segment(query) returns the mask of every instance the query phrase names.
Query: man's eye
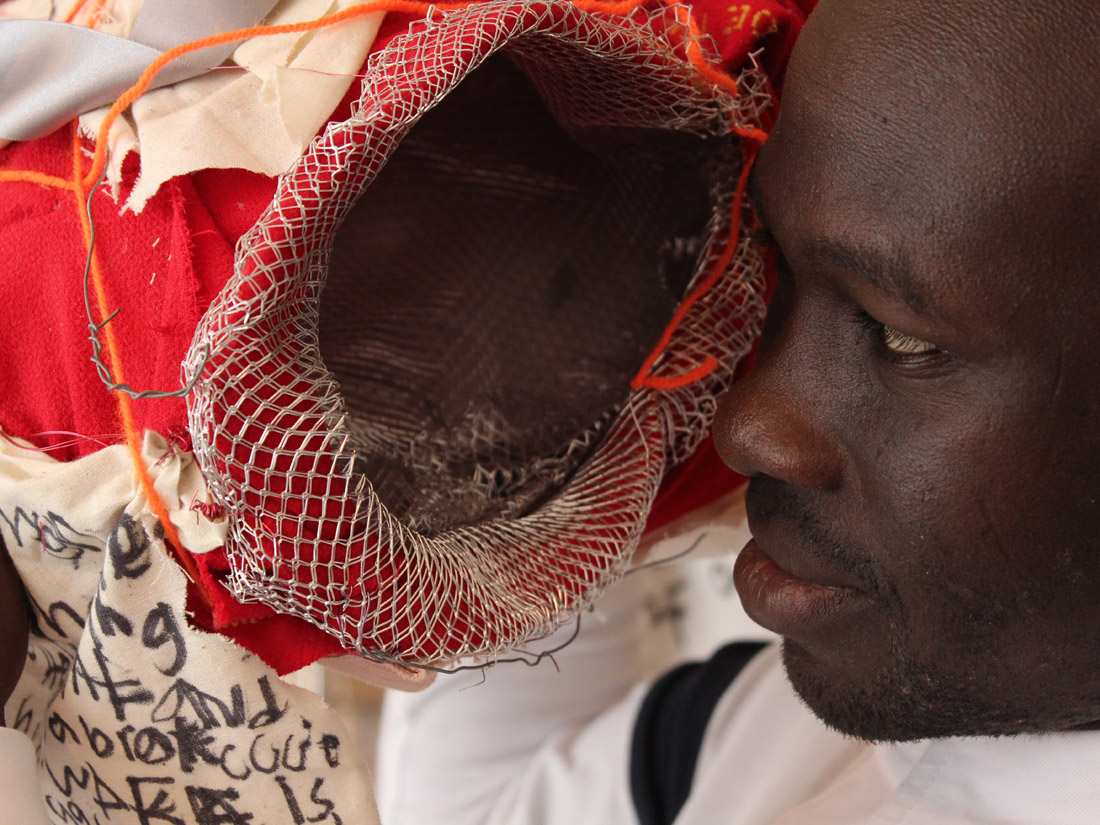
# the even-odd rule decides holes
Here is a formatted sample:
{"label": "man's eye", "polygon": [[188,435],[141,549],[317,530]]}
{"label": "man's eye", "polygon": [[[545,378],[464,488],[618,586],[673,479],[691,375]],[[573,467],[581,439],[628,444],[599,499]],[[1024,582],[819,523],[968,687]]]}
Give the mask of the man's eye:
{"label": "man's eye", "polygon": [[931,343],[899,331],[882,323],[865,312],[860,312],[858,316],[860,323],[890,355],[904,358],[908,357],[937,354],[943,352],[940,348]]}
{"label": "man's eye", "polygon": [[916,355],[927,354],[939,350],[935,345],[901,332],[886,325],[881,325],[880,336],[885,347],[893,353],[901,355]]}

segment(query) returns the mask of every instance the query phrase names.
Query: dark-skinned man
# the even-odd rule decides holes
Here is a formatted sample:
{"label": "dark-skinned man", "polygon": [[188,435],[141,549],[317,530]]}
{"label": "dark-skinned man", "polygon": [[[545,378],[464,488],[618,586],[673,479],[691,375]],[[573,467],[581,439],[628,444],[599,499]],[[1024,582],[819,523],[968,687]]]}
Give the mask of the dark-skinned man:
{"label": "dark-skinned man", "polygon": [[[724,399],[715,439],[730,465],[751,477],[746,503],[754,539],[739,556],[734,581],[750,615],[785,638],[781,648],[728,647],[709,662],[635,688],[640,607],[630,579],[609,593],[577,642],[556,657],[562,670],[501,668],[475,691],[442,679],[426,692],[389,703],[379,794],[387,823],[653,823],[745,825],[1071,825],[1100,822],[1100,564],[1095,537],[1100,526],[1100,280],[1094,276],[1100,256],[1099,6],[1089,0],[906,3],[823,0],[802,36],[788,75],[783,112],[756,165],[752,195],[776,248],[780,273],[756,370]],[[7,691],[22,664],[23,608],[15,586],[6,597],[2,684]]]}
{"label": "dark-skinned man", "polygon": [[747,509],[753,536],[736,563],[735,583],[749,615],[784,637],[782,645],[756,654],[739,646],[650,686],[637,687],[640,605],[629,580],[609,593],[577,643],[556,656],[560,669],[499,669],[476,689],[461,692],[447,681],[388,704],[379,790],[382,820],[391,823],[672,823],[679,825],[1025,825],[1100,823],[1100,416],[1100,106],[1100,6],[1090,0],[926,2],[823,0],[806,27],[790,65],[780,121],[758,157],[752,187],[760,218],[774,240],[780,273],[756,370],[726,397],[714,430],[721,454],[748,477]]}

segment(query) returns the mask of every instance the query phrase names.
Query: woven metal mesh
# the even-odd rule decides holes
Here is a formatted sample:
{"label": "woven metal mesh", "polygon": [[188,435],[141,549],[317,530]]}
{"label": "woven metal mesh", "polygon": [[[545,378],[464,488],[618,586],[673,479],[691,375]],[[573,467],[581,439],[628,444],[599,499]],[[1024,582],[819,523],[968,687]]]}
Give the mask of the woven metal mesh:
{"label": "woven metal mesh", "polygon": [[763,310],[761,261],[744,241],[721,279],[685,316],[653,370],[657,377],[677,377],[712,356],[722,365],[715,373],[674,390],[630,389],[631,379],[687,290],[715,266],[730,235],[729,211],[740,158],[730,124],[755,125],[768,100],[758,76],[747,72],[738,100],[701,78],[686,56],[690,36],[667,5],[620,17],[584,12],[564,0],[533,4],[493,0],[426,19],[371,58],[358,107],[347,121],[331,124],[280,183],[272,205],[241,243],[234,277],[201,323],[184,369],[189,375],[210,354],[188,405],[195,452],[214,496],[230,513],[230,585],[240,601],[259,601],[317,624],[363,655],[412,663],[502,653],[569,621],[625,569],[665,470],[692,453],[709,428],[717,398],[758,332]]}

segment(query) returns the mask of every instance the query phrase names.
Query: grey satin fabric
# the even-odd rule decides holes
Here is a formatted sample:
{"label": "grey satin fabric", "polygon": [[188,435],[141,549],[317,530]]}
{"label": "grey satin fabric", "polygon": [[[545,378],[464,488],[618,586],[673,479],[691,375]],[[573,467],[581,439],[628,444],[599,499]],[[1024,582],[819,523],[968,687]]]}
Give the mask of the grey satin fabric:
{"label": "grey satin fabric", "polygon": [[[193,0],[185,3],[178,0],[146,0],[133,26],[130,39],[56,21],[26,20],[0,20],[0,139],[27,140],[47,135],[79,114],[110,103],[136,82],[147,66],[166,50],[193,40],[258,24],[275,4],[274,0]],[[158,88],[199,74],[223,62],[239,43],[230,43],[186,54],[164,66],[150,88]]]}

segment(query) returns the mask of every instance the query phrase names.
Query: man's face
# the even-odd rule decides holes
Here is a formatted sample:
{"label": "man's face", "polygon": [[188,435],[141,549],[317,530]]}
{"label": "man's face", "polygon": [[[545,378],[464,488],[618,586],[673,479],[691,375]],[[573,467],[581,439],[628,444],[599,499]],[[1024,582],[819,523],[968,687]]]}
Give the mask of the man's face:
{"label": "man's face", "polygon": [[823,720],[856,736],[880,740],[1057,729],[1100,722],[1100,186],[1095,95],[1100,86],[1091,54],[1100,15],[1080,2],[1080,37],[1064,21],[1032,23],[1024,4],[825,1],[807,26],[789,73],[780,122],[758,158],[752,185],[761,216],[776,243],[780,272],[756,371],[730,391],[714,428],[720,451],[732,467],[752,477],[746,502],[755,542],[739,558],[735,578],[748,614],[785,637],[784,660],[795,688]]}

